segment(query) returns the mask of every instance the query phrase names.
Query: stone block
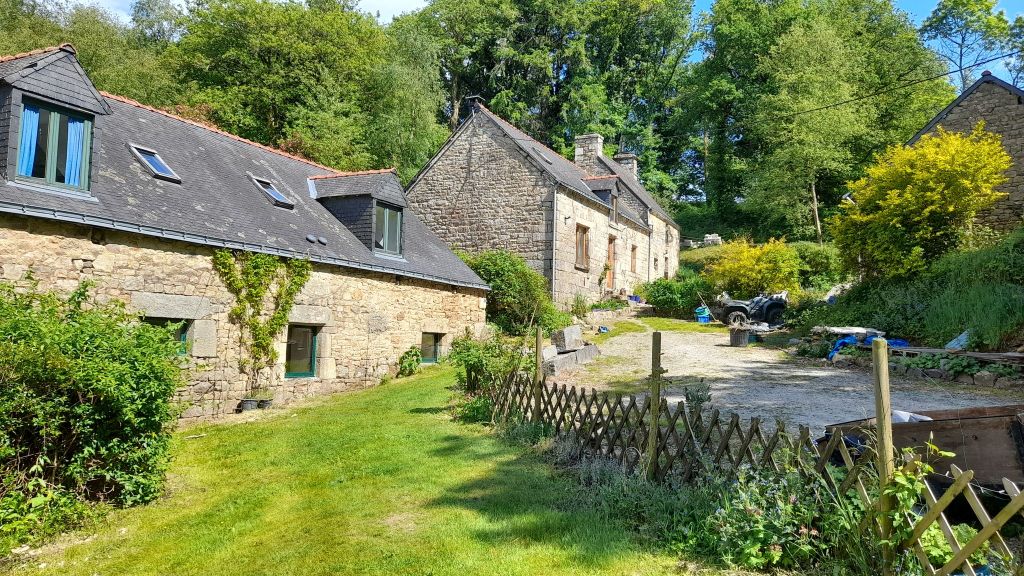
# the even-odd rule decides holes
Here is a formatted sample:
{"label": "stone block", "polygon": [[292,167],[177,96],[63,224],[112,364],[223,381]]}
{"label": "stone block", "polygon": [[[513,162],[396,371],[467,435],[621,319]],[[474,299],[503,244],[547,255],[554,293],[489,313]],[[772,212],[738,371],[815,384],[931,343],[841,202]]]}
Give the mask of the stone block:
{"label": "stone block", "polygon": [[919,379],[923,377],[923,373],[922,369],[918,368],[912,368],[907,368],[907,376],[911,378]]}
{"label": "stone block", "polygon": [[547,361],[553,358],[558,355],[558,351],[556,346],[553,345],[543,346],[541,353],[542,361]]}
{"label": "stone block", "polygon": [[323,326],[331,323],[332,318],[331,309],[325,306],[305,305],[295,304],[289,314],[289,322],[291,323]]}
{"label": "stone block", "polygon": [[983,370],[974,374],[973,380],[976,385],[985,386],[994,386],[996,379],[996,375],[987,371]]}
{"label": "stone block", "polygon": [[552,343],[556,346],[559,353],[572,352],[580,349],[584,347],[585,343],[582,337],[582,330],[580,326],[575,325],[553,332],[551,337]]}
{"label": "stone block", "polygon": [[964,384],[974,384],[974,377],[969,374],[963,373],[958,375],[955,379],[956,382]]}
{"label": "stone block", "polygon": [[945,370],[939,369],[925,369],[923,374],[929,378],[943,380],[948,379],[948,374]]}
{"label": "stone block", "polygon": [[193,320],[190,332],[191,344],[191,356],[198,358],[212,358],[218,356],[217,323],[215,320],[201,320]]}
{"label": "stone block", "polygon": [[203,318],[211,314],[213,310],[209,299],[204,297],[161,293],[155,292],[137,291],[131,293],[130,309],[148,317],[178,319],[188,319],[193,320]]}
{"label": "stone block", "polygon": [[560,354],[550,360],[543,363],[543,371],[546,376],[555,376],[577,365],[577,360],[575,352]]}
{"label": "stone block", "polygon": [[577,364],[584,364],[591,361],[601,354],[597,346],[593,344],[588,344],[575,352]]}

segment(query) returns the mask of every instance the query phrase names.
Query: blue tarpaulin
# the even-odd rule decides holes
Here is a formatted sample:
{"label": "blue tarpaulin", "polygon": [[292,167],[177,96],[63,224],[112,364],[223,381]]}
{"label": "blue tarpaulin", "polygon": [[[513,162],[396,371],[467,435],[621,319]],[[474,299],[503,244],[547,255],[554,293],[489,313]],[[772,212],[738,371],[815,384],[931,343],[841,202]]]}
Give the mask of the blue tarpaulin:
{"label": "blue tarpaulin", "polygon": [[[831,361],[838,353],[842,348],[848,345],[855,346],[859,343],[856,336],[850,335],[841,338],[837,340],[827,357]],[[887,341],[889,347],[894,348],[900,348],[909,347],[910,343],[902,339],[894,338]],[[864,338],[864,343],[869,344],[879,336],[872,335]]]}

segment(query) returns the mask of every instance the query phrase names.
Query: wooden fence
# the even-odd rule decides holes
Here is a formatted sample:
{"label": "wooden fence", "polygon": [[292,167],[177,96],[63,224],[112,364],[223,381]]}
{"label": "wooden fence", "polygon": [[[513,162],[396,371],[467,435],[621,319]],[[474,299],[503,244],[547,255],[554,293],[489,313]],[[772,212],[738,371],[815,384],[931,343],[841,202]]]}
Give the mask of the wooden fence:
{"label": "wooden fence", "polygon": [[[833,434],[827,441],[817,442],[807,427],[801,426],[795,435],[787,432],[781,420],[768,430],[759,417],[744,421],[736,413],[724,414],[717,409],[703,410],[680,401],[671,406],[661,395],[660,333],[655,333],[652,349],[653,371],[649,393],[640,397],[545,384],[542,378],[522,375],[493,391],[495,420],[523,419],[547,424],[557,437],[575,439],[582,455],[617,459],[627,470],[641,470],[651,481],[685,483],[706,474],[735,475],[741,468],[780,470],[785,468],[820,477],[835,495],[856,494],[869,512],[861,529],[885,541],[891,532],[891,501],[878,496],[893,474],[894,464],[911,468],[917,465],[913,457],[896,456],[889,431],[887,449],[876,450],[887,441],[884,429],[875,441],[850,449],[841,434]],[[1024,496],[1017,485],[1005,478],[1003,482],[1008,502],[992,517],[979,498],[972,471],[950,466],[951,485],[937,494],[933,483],[924,483],[917,512],[906,517],[913,530],[898,549],[912,551],[926,575],[977,574],[967,559],[987,543],[1003,559],[1016,556],[999,531],[1024,508]],[[958,541],[946,516],[947,508],[962,494],[974,516],[978,533],[968,542]],[[943,566],[932,566],[919,540],[932,524],[938,524],[955,556]],[[885,386],[879,393],[879,414],[890,414],[878,421],[892,424],[888,400],[888,364],[884,341],[878,340],[874,356],[887,359],[876,364],[876,383]],[[886,546],[886,564],[890,568],[896,551]]]}

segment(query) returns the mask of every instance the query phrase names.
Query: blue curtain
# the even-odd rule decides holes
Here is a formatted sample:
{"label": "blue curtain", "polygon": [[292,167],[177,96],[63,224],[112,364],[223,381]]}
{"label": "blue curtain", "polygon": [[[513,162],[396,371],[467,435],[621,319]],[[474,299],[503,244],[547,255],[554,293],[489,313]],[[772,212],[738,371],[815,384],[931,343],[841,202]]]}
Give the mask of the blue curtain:
{"label": "blue curtain", "polygon": [[37,145],[39,118],[40,114],[38,108],[33,106],[25,106],[22,113],[21,136],[19,147],[18,168],[17,173],[21,176],[31,176]]}
{"label": "blue curtain", "polygon": [[65,170],[65,183],[69,186],[81,186],[81,174],[83,150],[84,126],[84,121],[79,119],[68,117],[68,131],[67,154]]}

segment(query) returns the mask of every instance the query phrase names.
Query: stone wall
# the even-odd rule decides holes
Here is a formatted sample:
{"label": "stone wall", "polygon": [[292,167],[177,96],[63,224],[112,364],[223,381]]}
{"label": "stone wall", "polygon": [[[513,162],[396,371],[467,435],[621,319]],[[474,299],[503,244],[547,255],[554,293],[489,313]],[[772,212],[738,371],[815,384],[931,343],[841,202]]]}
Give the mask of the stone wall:
{"label": "stone wall", "polygon": [[995,207],[979,215],[978,222],[1002,230],[1012,229],[1020,225],[1024,216],[1024,103],[1019,96],[992,82],[984,82],[948,113],[938,124],[947,130],[961,132],[970,132],[980,119],[985,121],[985,129],[1001,135],[1003,144],[1014,161],[1007,174],[1009,181],[999,189],[1008,193],[1007,197],[997,203]]}
{"label": "stone wall", "polygon": [[450,246],[471,251],[505,249],[522,255],[531,267],[549,277],[551,268],[550,223],[551,203],[555,186],[551,178],[534,165],[516,145],[489,119],[479,113],[467,121],[406,193],[410,206],[434,233]]}
{"label": "stone wall", "polygon": [[[18,282],[30,268],[43,289],[70,291],[85,279],[95,282],[98,299],[123,299],[132,308],[148,316],[189,320],[190,364],[189,386],[179,392],[180,400],[187,403],[186,418],[224,414],[233,411],[246,391],[247,376],[239,372],[238,328],[227,319],[233,300],[211,265],[212,248],[38,219],[0,215],[0,280]],[[476,334],[484,328],[484,292],[384,274],[316,265],[309,281],[298,296],[290,319],[292,323],[318,326],[316,378],[284,378],[285,333],[278,340],[279,363],[264,374],[263,380],[278,402],[311,395],[371,386],[392,371],[398,357],[411,346],[420,344],[423,332],[443,333],[442,350],[467,329]]]}
{"label": "stone wall", "polygon": [[[648,280],[649,258],[647,232],[623,219],[618,224],[609,222],[607,208],[595,202],[590,202],[569,191],[561,191],[557,198],[557,253],[555,265],[554,296],[556,302],[571,304],[577,294],[583,294],[591,302],[597,302],[607,293],[624,289],[631,294],[637,285]],[[590,242],[589,265],[583,269],[576,267],[576,233],[577,225],[587,226]],[[615,272],[612,285],[601,285],[599,281],[607,261],[610,236],[614,237],[615,261]],[[637,249],[636,272],[631,270],[631,250],[634,245]]]}

